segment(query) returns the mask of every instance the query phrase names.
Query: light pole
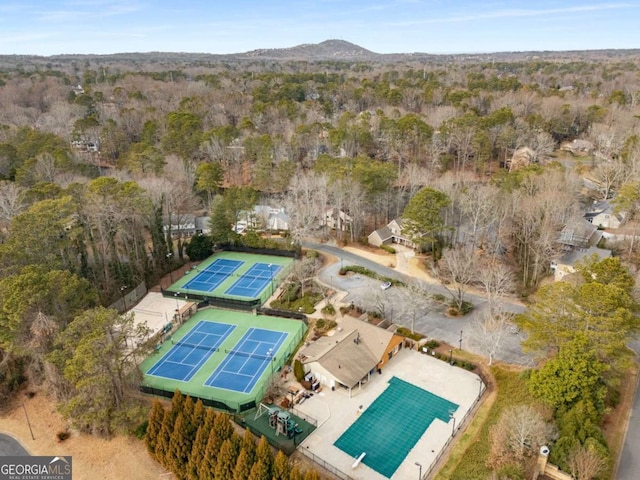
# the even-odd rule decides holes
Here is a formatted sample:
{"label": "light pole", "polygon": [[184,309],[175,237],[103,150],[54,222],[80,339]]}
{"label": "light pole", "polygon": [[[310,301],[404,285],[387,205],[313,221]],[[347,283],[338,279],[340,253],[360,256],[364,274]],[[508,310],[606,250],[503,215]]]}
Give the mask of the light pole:
{"label": "light pole", "polygon": [[460,333],[459,346],[459,350],[462,350],[462,340],[463,330],[461,330]]}
{"label": "light pole", "polygon": [[422,466],[419,462],[415,462],[415,465],[419,467],[419,480],[423,479],[422,478]]}
{"label": "light pole", "polygon": [[170,280],[171,284],[173,284],[172,275],[172,270],[171,259],[173,255],[173,253],[172,252],[168,252],[166,255],[167,260],[168,258],[169,266],[169,270]]}
{"label": "light pole", "polygon": [[174,295],[176,302],[176,310],[175,317],[177,322],[179,322],[179,310],[180,312],[178,298],[179,294],[176,292]]}
{"label": "light pole", "polygon": [[269,266],[270,270],[270,274],[271,292],[271,296],[273,296],[274,290],[274,285],[273,280],[274,282],[273,275],[273,266],[270,262]]}
{"label": "light pole", "polygon": [[124,291],[129,287],[125,286],[121,286],[120,289],[124,306],[124,310],[126,311],[127,310],[127,306],[125,294]]}
{"label": "light pole", "polygon": [[22,405],[25,415],[30,432],[33,441],[35,438],[32,429],[29,419],[24,402]]}
{"label": "light pole", "polygon": [[450,353],[449,360],[449,364],[452,365],[452,355],[453,349],[449,349],[449,355]]}
{"label": "light pole", "polygon": [[455,432],[456,420],[453,412],[449,412],[450,416],[450,417],[453,421],[452,428],[452,432],[451,436],[453,437],[455,434]]}

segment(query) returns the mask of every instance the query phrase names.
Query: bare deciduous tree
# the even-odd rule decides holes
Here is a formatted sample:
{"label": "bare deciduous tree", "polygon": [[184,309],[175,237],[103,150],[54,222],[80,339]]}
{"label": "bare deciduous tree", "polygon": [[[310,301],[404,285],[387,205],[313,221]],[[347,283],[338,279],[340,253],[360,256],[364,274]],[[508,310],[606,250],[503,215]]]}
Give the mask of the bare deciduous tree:
{"label": "bare deciduous tree", "polygon": [[22,211],[25,207],[24,201],[24,196],[26,189],[17,185],[15,182],[4,181],[0,181],[0,225],[9,223],[13,217]]}
{"label": "bare deciduous tree", "polygon": [[307,173],[299,172],[291,179],[288,192],[284,200],[285,208],[290,218],[290,231],[294,240],[298,240],[306,235],[319,228],[323,224],[327,197],[327,178],[323,175],[318,176],[311,172]]}
{"label": "bare deciduous tree", "polygon": [[555,437],[555,433],[553,427],[545,421],[541,413],[530,405],[515,405],[505,409],[495,426],[493,426],[490,433],[491,449],[489,457],[489,462],[492,466],[497,467],[513,462],[522,463],[528,458],[536,454],[541,446],[546,444]]}
{"label": "bare deciduous tree", "polygon": [[465,293],[470,285],[476,278],[478,270],[478,258],[470,248],[461,247],[463,248],[449,249],[444,252],[438,268],[439,275],[444,281],[443,285],[451,295],[453,299],[453,304],[459,313],[463,309]]}
{"label": "bare deciduous tree", "polygon": [[512,271],[504,264],[494,257],[488,262],[484,262],[478,273],[478,279],[484,289],[487,299],[490,313],[494,313],[500,310],[500,298],[512,290],[515,285],[514,277]]}
{"label": "bare deciduous tree", "polygon": [[514,326],[512,322],[512,314],[502,311],[495,311],[488,308],[476,319],[471,324],[471,336],[473,343],[478,344],[484,354],[488,355],[489,365],[492,365],[495,355],[499,353],[504,344],[504,341],[509,335]]}
{"label": "bare deciduous tree", "polygon": [[600,474],[604,472],[607,466],[607,460],[603,453],[593,446],[594,445],[581,445],[573,449],[569,454],[567,461],[570,471],[576,480],[591,480],[595,478]]}

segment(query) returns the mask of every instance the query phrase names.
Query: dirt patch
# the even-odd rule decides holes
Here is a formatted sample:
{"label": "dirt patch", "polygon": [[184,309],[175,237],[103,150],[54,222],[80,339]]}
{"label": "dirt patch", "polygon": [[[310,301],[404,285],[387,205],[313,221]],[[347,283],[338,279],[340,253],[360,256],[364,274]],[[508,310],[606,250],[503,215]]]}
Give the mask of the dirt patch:
{"label": "dirt patch", "polygon": [[[143,442],[133,437],[122,436],[107,440],[80,434],[71,430],[71,437],[59,444],[56,437],[57,432],[66,430],[66,424],[56,411],[54,402],[41,392],[30,398],[22,394],[9,410],[0,416],[0,431],[9,433],[20,441],[23,446],[33,455],[73,456],[73,479],[77,480],[130,478],[139,480],[156,479],[167,472],[149,456]],[[32,439],[25,415],[25,409],[28,416],[35,439]],[[172,476],[166,475],[161,478],[172,478]]]}

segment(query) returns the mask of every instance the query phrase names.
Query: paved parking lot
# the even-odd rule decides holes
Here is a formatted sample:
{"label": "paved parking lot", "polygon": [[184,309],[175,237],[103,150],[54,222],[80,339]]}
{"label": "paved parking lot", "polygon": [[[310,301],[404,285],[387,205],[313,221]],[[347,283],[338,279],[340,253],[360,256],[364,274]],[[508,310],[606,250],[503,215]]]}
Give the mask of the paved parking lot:
{"label": "paved parking lot", "polygon": [[[465,298],[473,303],[474,311],[462,317],[451,317],[446,315],[446,305],[430,302],[416,292],[406,288],[394,286],[385,291],[380,288],[381,282],[361,274],[339,275],[340,263],[335,263],[323,269],[319,274],[320,281],[338,290],[346,292],[343,303],[360,306],[363,310],[378,312],[385,318],[397,325],[410,328],[428,337],[459,347],[462,336],[462,349],[487,357],[481,345],[474,337],[472,324],[479,318],[487,307],[487,302],[483,297],[469,294]],[[533,365],[533,357],[523,352],[521,347],[522,335],[518,333],[511,333],[505,336],[501,347],[494,358],[511,364]],[[380,269],[379,274],[384,274],[386,268],[390,277],[397,278],[409,283],[415,280],[385,267],[378,265]],[[449,300],[449,294],[444,288],[422,282],[422,287],[432,293],[443,295]],[[522,313],[525,308],[521,305],[504,301],[503,306],[504,310],[514,313]],[[365,263],[356,258],[354,262],[343,259],[342,265]]]}

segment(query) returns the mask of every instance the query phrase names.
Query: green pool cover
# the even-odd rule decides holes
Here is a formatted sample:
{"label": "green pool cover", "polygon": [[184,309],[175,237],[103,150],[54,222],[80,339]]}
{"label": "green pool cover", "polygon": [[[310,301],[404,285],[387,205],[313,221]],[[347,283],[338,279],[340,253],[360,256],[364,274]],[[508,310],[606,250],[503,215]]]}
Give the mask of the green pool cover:
{"label": "green pool cover", "polygon": [[355,459],[363,453],[367,453],[361,462],[390,479],[435,418],[449,423],[451,413],[457,411],[458,405],[395,377],[389,380],[389,386],[361,415],[343,434],[334,445]]}

